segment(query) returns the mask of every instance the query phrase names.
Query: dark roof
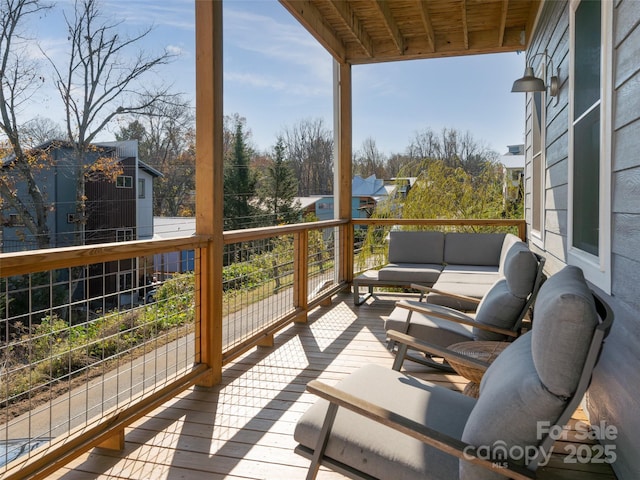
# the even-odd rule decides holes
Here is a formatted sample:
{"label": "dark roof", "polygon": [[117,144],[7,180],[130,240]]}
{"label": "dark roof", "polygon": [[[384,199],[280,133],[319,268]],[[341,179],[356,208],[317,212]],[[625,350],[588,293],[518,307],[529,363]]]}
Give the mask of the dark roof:
{"label": "dark roof", "polygon": [[138,159],[138,163],[139,167],[146,171],[151,175],[155,177],[161,177],[165,176],[162,173],[146,163]]}

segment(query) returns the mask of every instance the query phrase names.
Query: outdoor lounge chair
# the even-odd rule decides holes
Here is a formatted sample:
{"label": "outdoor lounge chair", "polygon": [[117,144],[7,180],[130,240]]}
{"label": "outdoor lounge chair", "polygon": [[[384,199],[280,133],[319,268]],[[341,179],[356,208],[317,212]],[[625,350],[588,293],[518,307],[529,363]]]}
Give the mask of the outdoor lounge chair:
{"label": "outdoor lounge chair", "polygon": [[[535,471],[544,460],[556,438],[547,433],[565,425],[577,407],[587,388],[603,342],[613,320],[610,308],[590,291],[579,268],[568,266],[552,277],[541,287],[536,304],[538,318],[532,330],[509,345],[487,369],[483,378],[478,399],[375,365],[367,365],[354,372],[333,388],[316,380],[309,383],[306,389],[321,397],[298,421],[294,435],[298,443],[297,452],[312,459],[307,479],[315,478],[320,463],[353,478],[461,480],[482,480],[507,477],[518,479],[535,478]],[[391,333],[399,342],[407,335]],[[516,459],[523,452],[524,461]],[[421,342],[414,339],[414,347]]]}
{"label": "outdoor lounge chair", "polygon": [[[385,321],[385,330],[399,331],[444,348],[455,343],[475,340],[494,341],[511,341],[520,335],[524,317],[533,304],[544,278],[543,271],[545,259],[527,249],[516,250],[506,258],[504,268],[504,277],[495,282],[480,302],[474,316],[447,307],[416,301],[403,300],[397,303],[396,307]],[[411,360],[447,371],[452,371],[451,367],[445,362],[440,361],[438,355],[408,355]],[[389,340],[389,348],[393,351],[396,342]],[[415,288],[427,291],[431,289],[415,285]]]}

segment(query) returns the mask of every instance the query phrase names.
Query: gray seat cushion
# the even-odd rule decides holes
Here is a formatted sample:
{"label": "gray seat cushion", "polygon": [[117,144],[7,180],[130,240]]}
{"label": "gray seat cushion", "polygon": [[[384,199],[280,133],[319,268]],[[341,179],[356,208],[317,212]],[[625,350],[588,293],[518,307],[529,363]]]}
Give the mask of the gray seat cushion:
{"label": "gray seat cushion", "polygon": [[[433,287],[435,289],[454,294],[472,297],[480,299],[487,293],[492,285],[501,277],[496,266],[458,265],[447,265]],[[456,309],[463,311],[474,311],[479,307],[477,303],[467,301],[440,294],[436,292],[432,292],[427,295],[427,302],[433,304],[441,305]]]}
{"label": "gray seat cushion", "polygon": [[378,271],[378,276],[379,280],[390,281],[397,281],[411,283],[418,283],[432,285],[437,281],[443,267],[441,264],[407,263],[397,264],[399,263],[391,263],[386,265]]}
{"label": "gray seat cushion", "polygon": [[[443,319],[411,311],[396,306],[384,323],[385,330],[396,330],[441,346],[448,346],[455,343],[473,340],[472,327]],[[411,317],[408,331],[406,331],[406,319],[411,312]],[[419,305],[425,305],[415,301],[407,301],[404,303]],[[442,308],[438,310],[447,313],[447,308]]]}
{"label": "gray seat cushion", "polygon": [[394,231],[390,233],[388,260],[391,263],[410,263],[443,264],[444,239],[444,233],[435,231]]}
{"label": "gray seat cushion", "polygon": [[[326,451],[327,456],[352,466],[377,478],[392,478],[396,480],[413,480],[417,478],[440,480],[458,480],[458,460],[417,440],[341,408],[338,412]],[[341,389],[455,438],[461,438],[465,423],[475,403],[475,399],[433,384],[429,384],[387,368],[375,365],[365,365],[339,383]],[[295,441],[314,450],[324,418],[328,402],[319,399],[299,420],[294,433]]]}
{"label": "gray seat cushion", "polygon": [[447,265],[443,270],[439,281],[446,283],[487,283],[492,284],[496,280],[502,276],[498,271],[496,266],[457,265],[456,265]]}
{"label": "gray seat cushion", "polygon": [[453,232],[447,234],[445,238],[444,259],[445,263],[459,265],[481,265],[498,266],[505,234],[499,233],[459,233]]}
{"label": "gray seat cushion", "polygon": [[[471,297],[481,299],[487,294],[495,280],[491,283],[443,283],[439,281],[432,287],[442,291]],[[443,295],[436,292],[432,292],[427,295],[426,299],[427,303],[444,306],[458,310],[474,312],[478,307],[478,303],[454,298],[447,295]]]}

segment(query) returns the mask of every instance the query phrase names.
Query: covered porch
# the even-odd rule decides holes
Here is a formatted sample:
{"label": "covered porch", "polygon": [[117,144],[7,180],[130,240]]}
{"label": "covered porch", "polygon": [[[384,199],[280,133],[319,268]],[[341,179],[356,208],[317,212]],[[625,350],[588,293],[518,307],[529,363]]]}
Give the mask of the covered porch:
{"label": "covered porch", "polygon": [[[310,461],[294,453],[295,443],[292,432],[297,420],[317,398],[305,392],[305,385],[314,378],[333,384],[365,363],[374,363],[390,368],[394,358],[386,348],[385,335],[381,317],[389,314],[399,299],[416,296],[411,294],[378,293],[375,301],[354,308],[351,295],[342,292],[334,297],[331,305],[317,307],[309,313],[308,324],[293,324],[277,334],[272,348],[258,348],[239,357],[224,368],[220,385],[211,388],[192,387],[150,412],[126,429],[124,450],[119,452],[98,448],[84,454],[48,477],[68,480],[86,478],[121,478],[136,479],[153,478],[304,479]],[[537,479],[585,479],[604,480],[616,478],[608,464],[563,463],[564,452],[553,456],[548,466],[539,468]],[[407,362],[404,371],[461,392],[467,382],[464,378]],[[319,479],[347,478],[321,467]],[[573,448],[592,448],[594,444],[576,440]],[[571,422],[587,420],[579,410]]]}
{"label": "covered porch", "polygon": [[[196,236],[166,241],[132,242],[0,256],[0,278],[45,272],[52,278],[56,270],[69,270],[95,263],[136,258],[168,252],[195,251],[193,323],[176,327],[167,337],[189,339],[179,362],[164,368],[169,374],[155,386],[139,381],[143,388],[100,408],[98,416],[87,410],[83,423],[70,425],[61,438],[10,464],[3,472],[7,478],[154,478],[305,478],[308,461],[294,454],[293,425],[314,398],[304,391],[305,384],[316,377],[333,383],[368,361],[391,367],[392,357],[386,348],[381,317],[389,313],[398,297],[389,295],[363,307],[355,307],[347,290],[359,270],[354,252],[354,224],[351,208],[351,67],[357,64],[527,50],[542,2],[536,0],[500,1],[367,1],[338,2],[323,0],[281,2],[334,57],[336,159],[335,164],[335,220],[251,231],[223,232],[223,132],[222,9],[219,1],[200,0],[196,2],[197,136]],[[294,256],[290,289],[269,306],[247,314],[242,332],[230,331],[229,316],[234,311],[224,301],[223,259],[226,245],[247,243],[268,238],[283,238]],[[539,478],[615,478],[609,464],[568,464],[559,459],[538,471]],[[331,268],[326,271],[316,265],[308,247],[316,232],[330,231],[325,247]],[[461,391],[464,385],[462,378],[408,367],[412,373]],[[324,469],[320,478],[343,478]],[[143,326],[148,346],[157,344]]]}

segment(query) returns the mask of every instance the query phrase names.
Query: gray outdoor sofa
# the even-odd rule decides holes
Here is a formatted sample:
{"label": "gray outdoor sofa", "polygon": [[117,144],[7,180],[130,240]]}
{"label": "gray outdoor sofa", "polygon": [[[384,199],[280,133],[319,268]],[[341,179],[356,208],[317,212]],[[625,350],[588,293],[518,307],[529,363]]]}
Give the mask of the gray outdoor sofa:
{"label": "gray outdoor sofa", "polygon": [[[430,287],[436,290],[453,294],[481,299],[496,281],[503,276],[504,265],[508,252],[514,249],[518,251],[528,250],[528,246],[513,234],[497,233],[446,233],[435,231],[392,231],[389,237],[388,264],[378,270],[369,270],[356,277],[353,282],[354,303],[359,306],[373,293],[373,289],[380,286],[409,288],[414,284]],[[465,311],[475,311],[477,303],[431,291],[426,296],[427,303],[442,305]],[[368,287],[368,293],[361,297],[360,287]]]}

